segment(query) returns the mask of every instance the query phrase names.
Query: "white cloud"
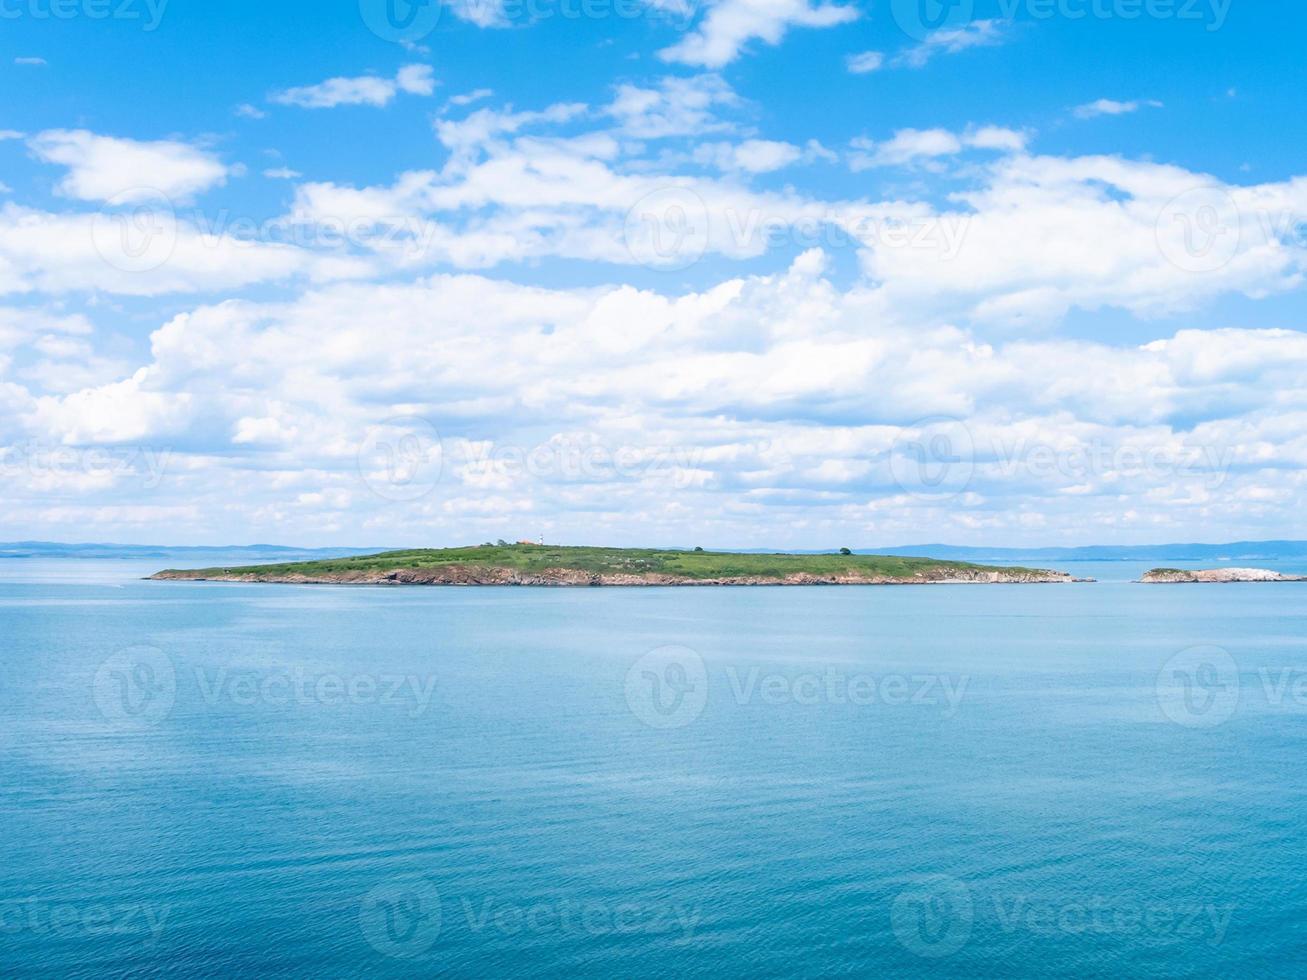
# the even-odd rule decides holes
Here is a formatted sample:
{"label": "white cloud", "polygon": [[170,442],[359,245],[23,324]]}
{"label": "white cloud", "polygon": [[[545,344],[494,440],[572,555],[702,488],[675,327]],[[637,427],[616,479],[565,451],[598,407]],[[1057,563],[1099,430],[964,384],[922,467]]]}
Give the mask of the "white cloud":
{"label": "white cloud", "polygon": [[24,139],[27,135],[23,132],[10,129],[2,129],[0,132],[0,142],[14,140]]}
{"label": "white cloud", "polygon": [[[1296,382],[1307,369],[1307,334],[1288,330],[1180,330],[1141,345],[1033,338],[995,346],[966,330],[913,316],[876,290],[834,288],[817,253],[807,253],[781,273],[727,280],[700,292],[662,293],[631,288],[543,289],[473,276],[437,276],[404,285],[340,284],[281,302],[225,302],[179,314],[153,333],[149,358],[124,378],[70,393],[36,394],[0,387],[30,438],[72,445],[125,442],[174,448],[167,478],[151,496],[152,508],[182,514],[180,530],[220,512],[241,528],[320,534],[326,514],[387,540],[419,524],[438,542],[500,536],[525,517],[556,540],[595,537],[632,544],[632,536],[708,535],[708,542],[808,546],[813,537],[837,529],[873,540],[902,540],[929,525],[958,540],[998,534],[1022,538],[1065,524],[1090,535],[1118,529],[1264,525],[1307,504],[1307,396]],[[443,475],[429,496],[405,504],[372,493],[358,475],[358,454],[370,427],[396,414],[421,416],[444,434]],[[895,448],[919,437],[917,418],[963,415],[977,463],[967,493],[935,500],[912,495],[896,481]],[[60,500],[13,492],[10,519],[50,523],[35,504],[81,513],[115,503],[103,490],[70,488]]]}
{"label": "white cloud", "polygon": [[410,94],[422,96],[429,96],[433,94],[436,85],[432,66],[423,64],[413,64],[401,68],[396,75],[396,85],[400,91]]}
{"label": "white cloud", "polygon": [[[1106,156],[1028,156],[1025,133],[998,126],[905,130],[853,147],[867,165],[913,167],[901,200],[827,199],[793,189],[754,191],[752,174],[827,156],[820,145],[761,139],[740,123],[729,139],[701,140],[737,98],[715,75],[620,90],[609,107],[562,104],[524,111],[486,108],[434,125],[449,157],[439,169],[407,171],[383,186],[299,184],[289,219],[298,230],[359,225],[396,232],[346,247],[232,240],[181,214],[159,267],[133,272],[95,231],[103,217],[0,205],[0,293],[30,295],[46,314],[0,315],[0,434],[58,444],[135,442],[181,449],[157,508],[223,515],[242,528],[313,534],[334,522],[385,540],[417,524],[451,540],[506,536],[502,523],[524,513],[552,537],[713,534],[723,543],[780,527],[800,546],[819,528],[865,528],[878,541],[937,525],[963,536],[1075,521],[1076,528],[1196,525],[1215,512],[1252,527],[1307,502],[1307,400],[1296,381],[1307,368],[1307,335],[1289,330],[1156,330],[1149,345],[1068,341],[1045,332],[1071,311],[1124,310],[1141,318],[1286,291],[1303,283],[1307,248],[1291,235],[1273,240],[1274,218],[1307,209],[1307,181],[1235,186],[1181,168]],[[986,458],[969,495],[937,507],[897,488],[889,453],[927,415],[963,417],[979,446],[1046,445],[1074,455],[1104,445],[1175,454],[1207,450],[1240,463],[1214,484],[1210,474],[1036,473]],[[847,248],[862,275],[837,286],[818,247],[772,275],[717,276],[701,288],[659,292],[620,283],[639,255],[624,238],[633,205],[669,190],[714,262],[768,257],[769,233],[793,229],[790,245]],[[429,417],[446,436],[447,483],[413,506],[384,506],[357,477],[357,448],[378,419],[405,413]],[[62,293],[213,296],[155,331],[147,356],[105,355],[85,320],[57,308]],[[672,480],[649,471],[579,476],[517,474],[489,450],[538,445],[628,450],[634,459],[673,456]],[[1198,186],[1236,203],[1228,262],[1199,270],[1184,267],[1184,226],[1166,219],[1173,200]],[[17,487],[9,519],[45,522],[134,503],[86,480],[68,482],[56,515],[46,486]],[[478,268],[543,259],[576,261],[600,286],[554,290],[475,275],[432,274],[434,269]],[[259,283],[280,284],[277,301],[242,300],[236,290]]]}
{"label": "white cloud", "polygon": [[1013,153],[1023,151],[1027,142],[1025,134],[1001,127],[985,126],[960,134],[942,129],[919,130],[913,129],[898,130],[891,139],[879,143],[863,138],[854,139],[851,143],[854,152],[850,156],[850,167],[856,171],[878,167],[903,166],[955,155],[968,148]]}
{"label": "white cloud", "polygon": [[40,160],[68,168],[68,174],[58,185],[59,192],[65,196],[87,201],[113,201],[123,204],[137,203],[162,194],[177,201],[186,200],[213,187],[224,184],[231,170],[212,154],[189,144],[173,141],[146,142],[98,135],[84,130],[46,130],[29,140],[28,146]]}
{"label": "white cloud", "polygon": [[335,77],[315,85],[292,88],[274,93],[269,98],[271,102],[311,109],[324,109],[347,105],[387,106],[400,92],[428,97],[434,92],[435,84],[432,66],[415,64],[402,67],[393,79],[372,75],[356,77]]}
{"label": "white cloud", "polygon": [[781,169],[805,158],[805,151],[796,145],[779,141],[753,139],[737,143],[703,143],[694,150],[692,157],[695,162],[709,165],[726,172],[739,171],[750,173],[765,173]]}
{"label": "white cloud", "polygon": [[262,175],[270,179],[287,180],[291,180],[303,177],[300,172],[287,167],[265,169]]}
{"label": "white cloud", "polygon": [[453,152],[468,153],[486,149],[491,142],[529,127],[562,124],[577,118],[587,111],[587,106],[579,103],[559,103],[537,111],[512,112],[511,108],[506,110],[480,109],[459,120],[439,119],[433,124],[436,134],[441,143]]}
{"label": "white cloud", "polygon": [[[853,169],[905,165],[921,176],[946,173],[955,188],[943,210],[923,201],[823,200],[794,191],[756,192],[739,183],[748,163],[763,167],[794,156],[794,148],[759,140],[755,157],[737,160],[734,143],[710,143],[663,155],[659,166],[635,166],[606,132],[547,138],[522,133],[570,112],[497,113],[484,109],[464,120],[437,124],[442,140],[455,151],[443,170],[407,172],[390,185],[356,188],[324,182],[298,186],[290,220],[311,228],[317,222],[362,221],[393,232],[376,238],[376,258],[397,268],[482,268],[544,256],[625,265],[648,260],[628,237],[630,216],[649,201],[681,209],[701,253],[742,259],[762,256],[777,227],[807,228],[807,242],[821,244],[820,228],[835,228],[855,248],[868,281],[918,308],[924,303],[958,317],[990,322],[1046,325],[1075,308],[1093,310],[1112,305],[1145,316],[1187,308],[1228,291],[1255,297],[1292,288],[1300,280],[1307,250],[1290,235],[1269,236],[1263,216],[1293,215],[1307,205],[1307,183],[1295,182],[1248,188],[1214,186],[1241,204],[1243,223],[1225,230],[1236,247],[1223,264],[1201,275],[1186,267],[1182,226],[1166,219],[1168,202],[1184,192],[1215,183],[1206,175],[1107,157],[1027,158],[1025,133],[992,125],[964,130],[903,130],[881,143],[857,140],[848,160]],[[723,178],[675,175],[677,163],[696,162],[725,170]],[[802,150],[805,161],[825,158],[819,145]],[[894,245],[905,233],[914,247]]]}
{"label": "white cloud", "polygon": [[878,51],[871,50],[849,55],[846,58],[846,66],[849,72],[855,74],[864,74],[874,72],[882,68],[885,62],[885,55]]}
{"label": "white cloud", "polygon": [[1025,151],[1028,140],[1027,133],[993,125],[976,128],[964,135],[963,140],[968,147],[1014,153]]}
{"label": "white cloud", "polygon": [[472,91],[451,96],[448,101],[448,105],[452,106],[461,107],[492,97],[494,93],[492,89],[486,88],[480,88]]}
{"label": "white cloud", "polygon": [[370,262],[325,250],[320,252],[276,242],[239,239],[179,217],[148,208],[141,213],[53,214],[9,203],[0,206],[0,294],[94,292],[139,296],[231,290],[258,283],[362,277],[376,271]]}
{"label": "white cloud", "polygon": [[[1302,282],[1307,252],[1299,241],[1276,233],[1274,216],[1298,214],[1307,202],[1307,184],[1297,181],[1253,187],[1224,186],[1211,177],[1174,167],[1107,157],[1056,158],[1010,155],[993,162],[984,185],[952,196],[966,222],[965,241],[949,261],[941,262],[916,249],[875,249],[867,265],[868,274],[903,296],[927,293],[937,301],[950,294],[970,306],[971,316],[1003,322],[1054,323],[1072,309],[1122,308],[1142,317],[1193,309],[1229,292],[1254,297],[1290,290]],[[1219,221],[1208,241],[1185,233],[1209,207]]]}
{"label": "white cloud", "polygon": [[665,60],[713,69],[721,68],[738,58],[750,41],[759,40],[769,45],[777,45],[791,27],[826,28],[853,21],[860,15],[854,7],[823,3],[814,4],[809,0],[719,0],[710,7],[697,28],[677,43],[659,52],[659,56]]}
{"label": "white cloud", "polygon": [[675,136],[695,136],[733,128],[728,124],[716,118],[715,109],[738,106],[740,99],[726,81],[716,74],[703,74],[686,78],[671,76],[661,78],[655,88],[644,88],[624,83],[616,88],[613,101],[603,109],[604,113],[618,120],[623,132],[638,139],[657,139]]}
{"label": "white cloud", "polygon": [[898,131],[890,140],[879,143],[864,139],[855,139],[851,144],[858,153],[852,158],[852,165],[855,170],[881,166],[896,166],[914,162],[919,159],[951,155],[961,152],[963,145],[961,139],[951,132],[941,129],[922,130],[906,129]]}
{"label": "white cloud", "polygon": [[922,68],[937,54],[956,54],[972,48],[999,45],[1007,39],[1004,22],[993,19],[970,22],[960,27],[941,29],[929,35],[919,44],[897,55],[893,61],[893,65],[914,68]]}
{"label": "white cloud", "polygon": [[15,57],[14,64],[20,66],[44,66],[48,64],[44,58],[36,57]]}
{"label": "white cloud", "polygon": [[1123,102],[1104,98],[1075,108],[1072,113],[1079,119],[1088,119],[1100,116],[1113,116],[1133,113],[1145,107],[1156,108],[1162,108],[1164,104],[1156,100],[1148,100]]}
{"label": "white cloud", "polygon": [[267,113],[251,104],[244,103],[237,106],[234,111],[235,115],[244,118],[258,120],[266,118]]}

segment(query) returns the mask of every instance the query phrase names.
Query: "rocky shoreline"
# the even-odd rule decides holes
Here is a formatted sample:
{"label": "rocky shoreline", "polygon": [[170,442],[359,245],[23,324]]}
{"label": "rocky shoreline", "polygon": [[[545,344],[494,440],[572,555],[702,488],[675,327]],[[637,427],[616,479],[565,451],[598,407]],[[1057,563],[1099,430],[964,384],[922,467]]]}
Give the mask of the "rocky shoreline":
{"label": "rocky shoreline", "polygon": [[369,571],[354,571],[311,574],[263,573],[242,570],[229,572],[169,570],[150,576],[153,580],[304,584],[469,586],[618,587],[661,586],[785,586],[852,585],[1003,584],[1046,584],[1089,581],[1056,571],[1011,572],[984,570],[939,569],[906,577],[793,573],[778,577],[740,576],[697,578],[661,573],[600,573],[561,568],[526,571],[513,568],[449,564],[440,566]]}
{"label": "rocky shoreline", "polygon": [[1155,569],[1144,575],[1140,581],[1144,584],[1240,583],[1291,582],[1300,582],[1307,581],[1307,576],[1299,575],[1288,575],[1270,570],[1249,568],[1225,568],[1204,570]]}

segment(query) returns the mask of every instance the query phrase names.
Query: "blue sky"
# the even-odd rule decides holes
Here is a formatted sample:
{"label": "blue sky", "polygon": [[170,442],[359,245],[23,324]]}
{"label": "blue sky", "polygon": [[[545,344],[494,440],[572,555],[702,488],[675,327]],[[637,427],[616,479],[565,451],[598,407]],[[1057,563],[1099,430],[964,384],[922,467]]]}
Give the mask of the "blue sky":
{"label": "blue sky", "polygon": [[0,358],[0,475],[7,492],[2,537],[192,543],[437,544],[543,535],[551,541],[797,547],[916,543],[1066,544],[1304,536],[1303,263],[1307,255],[1307,186],[1295,122],[1304,88],[1299,44],[1307,11],[1237,0],[877,0],[861,4],[808,0],[469,0],[412,7],[404,0],[279,5],[171,0],[0,0]]}

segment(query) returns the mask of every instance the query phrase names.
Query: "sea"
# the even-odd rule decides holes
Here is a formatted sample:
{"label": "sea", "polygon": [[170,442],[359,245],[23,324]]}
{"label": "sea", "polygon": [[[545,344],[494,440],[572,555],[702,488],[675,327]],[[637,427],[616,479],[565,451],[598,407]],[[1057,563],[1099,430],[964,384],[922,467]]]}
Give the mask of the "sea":
{"label": "sea", "polygon": [[0,977],[88,977],[1303,977],[1307,945],[1307,584],[1134,585],[1151,562],[1071,563],[1060,567],[1098,582],[1072,585],[579,589],[292,586],[144,581],[157,561],[11,558],[0,572]]}

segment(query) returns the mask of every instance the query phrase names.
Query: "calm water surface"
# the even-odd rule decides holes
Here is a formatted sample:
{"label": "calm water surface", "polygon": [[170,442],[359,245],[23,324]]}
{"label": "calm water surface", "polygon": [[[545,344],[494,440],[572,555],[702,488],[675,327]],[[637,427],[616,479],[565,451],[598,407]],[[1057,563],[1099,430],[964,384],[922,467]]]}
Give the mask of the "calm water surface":
{"label": "calm water surface", "polygon": [[1134,586],[1143,564],[1067,565],[1104,581],[1087,586],[609,590],[379,589],[139,582],[153,568],[131,562],[11,561],[0,564],[0,827],[0,976],[89,977],[233,975],[295,976],[1301,976],[1307,935],[1307,585]]}

